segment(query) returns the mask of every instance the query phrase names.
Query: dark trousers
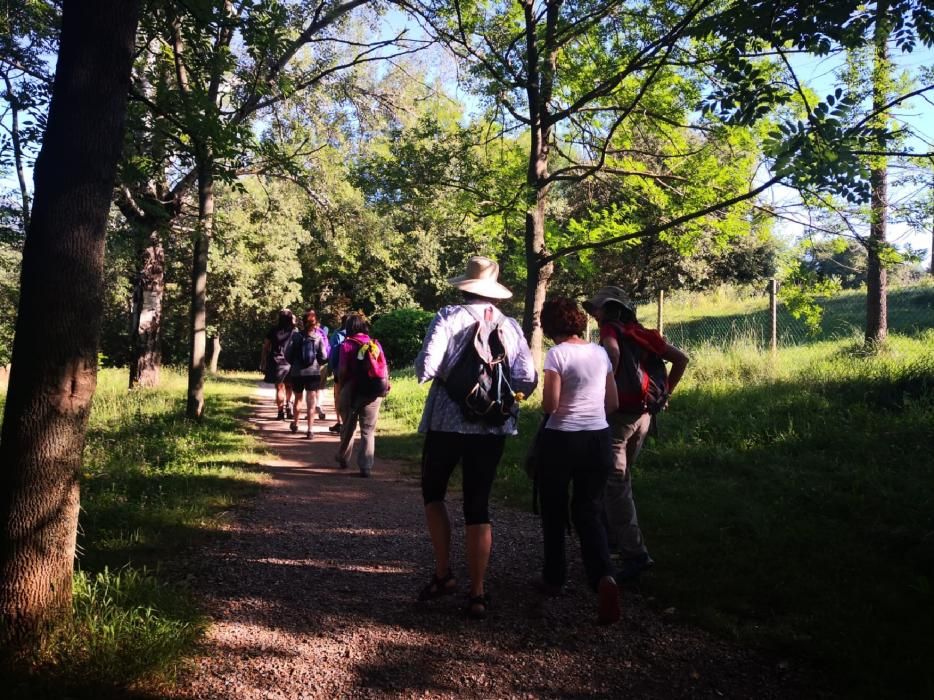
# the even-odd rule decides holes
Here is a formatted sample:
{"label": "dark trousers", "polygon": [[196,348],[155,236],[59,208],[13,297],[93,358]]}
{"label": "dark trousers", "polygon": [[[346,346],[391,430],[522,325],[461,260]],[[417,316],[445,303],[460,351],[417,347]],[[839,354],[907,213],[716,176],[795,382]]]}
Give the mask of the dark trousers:
{"label": "dark trousers", "polygon": [[550,585],[561,586],[566,582],[567,573],[565,546],[569,489],[572,488],[570,509],[572,521],[580,539],[582,557],[589,584],[595,590],[601,577],[614,575],[602,518],[604,489],[613,464],[610,430],[568,432],[545,429],[540,437],[542,459],[540,480],[541,512],[544,546],[543,580]]}

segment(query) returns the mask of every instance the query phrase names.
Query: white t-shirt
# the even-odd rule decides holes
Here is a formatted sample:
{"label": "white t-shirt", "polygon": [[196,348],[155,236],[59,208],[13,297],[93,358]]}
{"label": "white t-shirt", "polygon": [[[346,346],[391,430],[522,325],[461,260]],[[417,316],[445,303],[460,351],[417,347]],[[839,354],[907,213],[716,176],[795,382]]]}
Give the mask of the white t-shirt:
{"label": "white t-shirt", "polygon": [[592,343],[581,344],[564,342],[550,349],[545,357],[544,370],[556,372],[560,376],[561,384],[558,408],[550,417],[546,427],[553,430],[568,431],[602,430],[608,427],[604,405],[607,375],[613,371],[609,356],[603,347]]}

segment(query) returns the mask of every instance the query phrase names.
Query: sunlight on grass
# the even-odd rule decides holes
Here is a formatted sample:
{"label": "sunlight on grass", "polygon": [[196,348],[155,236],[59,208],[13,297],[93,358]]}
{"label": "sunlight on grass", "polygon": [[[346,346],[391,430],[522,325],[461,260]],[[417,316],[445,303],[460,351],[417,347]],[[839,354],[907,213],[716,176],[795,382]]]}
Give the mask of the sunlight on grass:
{"label": "sunlight on grass", "polygon": [[[660,415],[658,439],[650,438],[633,475],[641,521],[657,567],[643,582],[643,591],[711,629],[740,641],[814,659],[834,670],[836,685],[859,689],[859,695],[934,694],[934,637],[929,626],[934,614],[934,464],[929,451],[934,435],[934,330],[906,336],[893,335],[881,351],[867,352],[859,334],[784,348],[774,356],[743,335],[723,348],[707,342],[693,348],[690,368],[667,413]],[[380,451],[386,439],[394,456],[418,462],[420,442],[413,436],[426,390],[406,375],[398,380],[380,428]],[[520,466],[540,416],[536,397],[523,410],[520,438],[509,440],[494,489],[497,500],[529,508],[531,487]]]}
{"label": "sunlight on grass", "polygon": [[165,580],[159,572],[160,562],[176,557],[197,544],[232,517],[231,509],[257,492],[267,477],[258,469],[266,454],[243,423],[255,384],[255,375],[226,374],[208,379],[206,417],[197,424],[184,419],[187,378],[178,371],[164,370],[159,388],[126,391],[127,370],[101,370],[92,409],[83,463],[73,617],[47,639],[33,669],[19,680],[26,693],[91,695],[144,682],[150,685],[170,681],[204,629],[205,622],[183,584]]}

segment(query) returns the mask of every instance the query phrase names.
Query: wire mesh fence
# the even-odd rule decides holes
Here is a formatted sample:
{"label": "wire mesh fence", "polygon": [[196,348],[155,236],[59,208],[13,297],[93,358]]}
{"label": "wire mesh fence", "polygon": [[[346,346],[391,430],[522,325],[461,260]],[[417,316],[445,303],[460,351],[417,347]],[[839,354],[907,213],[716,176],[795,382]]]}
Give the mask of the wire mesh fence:
{"label": "wire mesh fence", "polygon": [[[772,345],[773,324],[769,290],[765,289],[751,291],[725,290],[703,294],[676,292],[664,293],[653,299],[645,300],[638,307],[639,321],[647,327],[659,328],[671,343],[683,347],[694,347],[701,345],[727,346],[739,342],[750,343],[762,348],[768,348]],[[866,320],[866,290],[845,291],[817,302],[821,312],[819,327],[810,328],[804,319],[796,317],[783,302],[780,289],[775,299],[774,330],[777,346],[791,346],[849,337],[863,337]],[[888,327],[890,333],[915,336],[934,328],[934,283],[925,282],[915,285],[890,288],[888,292]]]}

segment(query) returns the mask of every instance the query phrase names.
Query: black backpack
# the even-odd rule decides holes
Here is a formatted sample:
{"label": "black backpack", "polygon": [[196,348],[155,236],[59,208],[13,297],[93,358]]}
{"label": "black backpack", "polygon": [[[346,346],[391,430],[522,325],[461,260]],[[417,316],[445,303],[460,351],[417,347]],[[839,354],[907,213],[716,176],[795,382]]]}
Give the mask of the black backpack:
{"label": "black backpack", "polygon": [[627,333],[623,325],[613,322],[612,326],[616,335],[620,351],[620,358],[615,377],[619,401],[618,412],[658,414],[666,406],[669,398],[667,368],[661,356],[642,346]]}
{"label": "black backpack", "polygon": [[478,320],[464,333],[468,343],[444,380],[445,389],[452,400],[459,405],[466,420],[473,422],[481,422],[491,426],[502,426],[519,412],[514,392],[511,386],[511,377],[509,363],[503,338],[501,321],[494,321],[490,313],[479,318],[471,307],[463,306],[465,310]]}

